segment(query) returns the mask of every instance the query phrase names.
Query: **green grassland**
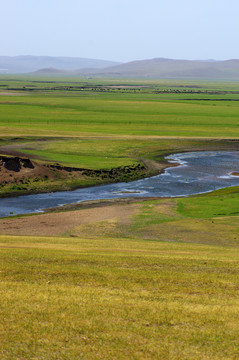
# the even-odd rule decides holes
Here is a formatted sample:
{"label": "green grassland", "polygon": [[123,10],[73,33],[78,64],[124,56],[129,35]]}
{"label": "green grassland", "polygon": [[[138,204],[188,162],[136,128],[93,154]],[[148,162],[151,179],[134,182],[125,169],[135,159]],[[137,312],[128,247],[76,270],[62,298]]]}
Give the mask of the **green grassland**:
{"label": "green grassland", "polygon": [[238,112],[239,102],[225,99],[221,101],[213,98],[209,100],[197,100],[196,95],[188,100],[174,94],[164,96],[159,94],[132,94],[118,93],[114,94],[88,93],[84,92],[73,96],[49,94],[17,96],[6,97],[2,96],[0,100],[1,118],[1,128],[3,135],[13,134],[24,135],[48,135],[57,136],[108,135],[153,136],[202,137],[233,137],[238,136]]}
{"label": "green grassland", "polygon": [[[137,91],[132,87],[125,90],[121,88],[102,87],[92,84],[89,88],[83,87],[81,91],[79,84],[71,84],[74,91],[69,89],[69,83],[64,86],[59,85],[59,89],[51,83],[43,83],[44,87],[39,87],[39,82],[34,83],[32,92],[30,86],[26,88],[23,79],[15,88],[10,97],[2,95],[0,99],[1,120],[1,131],[4,136],[16,134],[21,135],[37,135],[68,136],[83,136],[92,135],[107,136],[154,136],[199,137],[238,137],[238,92],[234,88],[235,84],[231,84],[231,90],[210,89],[210,84],[201,84],[200,93],[198,88],[192,89],[196,92],[190,93],[188,88],[179,88],[172,83],[173,88],[169,88],[169,85],[150,85]],[[1,80],[0,85],[7,85],[2,88],[2,94],[11,93],[11,82]]]}
{"label": "green grassland", "polygon": [[[0,80],[0,146],[9,145],[26,155],[37,157],[39,161],[56,162],[64,165],[92,169],[109,169],[117,167],[134,165],[148,159],[153,160],[162,159],[164,154],[183,151],[214,149],[236,149],[239,144],[231,141],[239,136],[238,102],[239,94],[237,81],[229,83],[161,81],[137,81],[95,80],[58,78],[18,78],[2,76]],[[1,194],[48,191],[72,188],[101,183],[100,179],[86,181],[81,179],[70,181],[66,184],[60,179],[53,181],[39,181],[34,183],[29,179],[23,184],[1,186]],[[157,173],[151,166],[145,176]],[[136,179],[143,174],[135,174]],[[123,177],[116,180],[127,180]],[[106,178],[105,182],[112,181]]]}
{"label": "green grassland", "polygon": [[[61,237],[0,236],[0,356],[2,360],[23,359],[51,360],[80,359],[179,359],[221,360],[238,358],[238,314],[239,264],[238,260],[239,230],[239,197],[238,186],[188,198],[150,200],[137,203],[137,212],[133,214],[128,224],[124,225],[117,219],[82,226]],[[2,76],[0,80],[0,147],[19,151],[30,156],[38,156],[38,162],[53,162],[92,169],[109,169],[113,167],[132,165],[142,161],[162,161],[165,154],[183,151],[223,149],[238,150],[239,130],[239,88],[237,82],[226,83],[173,81],[142,81],[86,79],[19,78]],[[64,182],[59,178],[59,188]],[[35,184],[37,192],[41,185]]]}

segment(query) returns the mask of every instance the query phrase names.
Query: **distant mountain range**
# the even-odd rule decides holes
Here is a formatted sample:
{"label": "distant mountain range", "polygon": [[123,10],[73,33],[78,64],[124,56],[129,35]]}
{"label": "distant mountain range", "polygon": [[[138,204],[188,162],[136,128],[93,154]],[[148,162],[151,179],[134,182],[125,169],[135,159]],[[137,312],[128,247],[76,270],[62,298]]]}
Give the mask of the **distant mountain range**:
{"label": "distant mountain range", "polygon": [[187,60],[176,60],[161,58],[156,58],[154,59],[137,61],[121,64],[92,73],[92,75],[98,75],[110,77],[133,78],[147,78],[152,79],[156,78],[163,79],[239,79],[239,60],[216,61],[212,60],[197,61]]}
{"label": "distant mountain range", "polygon": [[112,66],[120,64],[119,62],[108,61],[106,60],[87,59],[83,58],[67,57],[61,57],[39,56],[17,56],[13,57],[5,56],[0,56],[0,73],[18,74],[38,71],[42,69],[59,69],[58,72],[71,71],[79,71],[88,68],[95,69],[101,69]]}
{"label": "distant mountain range", "polygon": [[10,57],[4,56],[0,58],[0,73],[32,73],[36,75],[62,75],[100,77],[129,78],[160,79],[200,79],[223,80],[230,80],[234,79],[239,80],[239,60],[236,59],[223,61],[209,60],[177,60],[162,58],[158,58],[146,60],[134,61],[126,63],[119,63],[110,61],[90,59],[66,57],[25,56]]}

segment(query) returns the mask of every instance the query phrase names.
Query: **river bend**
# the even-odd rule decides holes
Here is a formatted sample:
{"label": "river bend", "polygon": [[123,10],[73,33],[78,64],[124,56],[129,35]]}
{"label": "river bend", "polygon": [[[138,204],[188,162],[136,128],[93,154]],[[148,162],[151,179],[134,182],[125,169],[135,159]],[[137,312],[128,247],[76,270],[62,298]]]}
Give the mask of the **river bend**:
{"label": "river bend", "polygon": [[127,183],[118,183],[85,188],[69,191],[21,196],[9,198],[0,199],[0,217],[12,215],[32,213],[41,211],[47,208],[59,206],[66,204],[81,202],[87,200],[95,200],[132,197],[172,197],[187,196],[212,191],[217,189],[239,185],[239,177],[230,173],[239,173],[239,152],[217,151],[196,152],[184,153],[171,155],[165,158],[170,162],[178,163],[180,166],[167,168],[164,173],[156,176]]}

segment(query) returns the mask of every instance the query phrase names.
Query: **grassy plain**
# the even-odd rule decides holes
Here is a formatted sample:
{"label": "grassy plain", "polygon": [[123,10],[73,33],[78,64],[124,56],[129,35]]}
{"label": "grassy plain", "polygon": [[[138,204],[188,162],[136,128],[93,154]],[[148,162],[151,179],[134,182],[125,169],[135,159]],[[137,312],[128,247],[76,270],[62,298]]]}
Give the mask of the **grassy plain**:
{"label": "grassy plain", "polygon": [[[167,153],[192,150],[229,148],[234,150],[239,144],[230,140],[239,137],[238,116],[239,105],[238,98],[239,94],[237,82],[226,83],[171,81],[132,81],[71,79],[63,78],[11,78],[2,76],[0,80],[0,153],[7,146],[8,151],[18,151],[43,161],[63,163],[63,165],[94,169],[111,169],[112,167],[131,166],[148,159],[157,160]],[[12,191],[53,191],[64,187],[64,182],[60,179],[34,183],[28,179],[28,184],[8,185],[1,187],[2,194]],[[85,179],[74,179],[71,184],[69,180],[66,188],[88,185]],[[89,185],[100,183],[99,179],[91,180],[87,181]],[[151,165],[151,173],[156,172]]]}
{"label": "grassy plain", "polygon": [[[112,166],[112,162],[116,164],[130,161],[131,151],[146,147],[146,152],[150,152],[150,145],[160,146],[163,137],[170,138],[235,138],[239,136],[238,118],[239,94],[237,83],[180,83],[171,81],[159,82],[133,82],[125,81],[123,84],[112,80],[99,85],[96,81],[70,81],[66,79],[21,79],[17,80],[1,77],[0,83],[0,129],[2,136],[1,140],[6,141],[7,137],[16,137],[20,138],[33,137],[42,137],[53,140],[60,138],[59,142],[41,145],[37,142],[32,149],[28,148],[28,152],[43,155],[51,160],[61,160],[67,163],[77,163],[86,165],[88,160],[90,166]],[[60,156],[62,145],[65,149]],[[106,160],[108,155],[111,160]],[[79,159],[74,158],[75,154]],[[91,153],[96,150],[96,154]]]}
{"label": "grassy plain", "polygon": [[[124,215],[125,204],[119,204],[122,216],[110,214],[105,220],[92,221],[93,210],[75,210],[74,216],[78,216],[79,222],[56,237],[57,220],[72,217],[73,213],[66,212],[0,220],[6,234],[14,231],[22,236],[0,235],[0,319],[0,356],[2,360],[23,359],[170,359],[238,359],[238,285],[239,203],[238,188],[230,188],[199,196],[175,199],[159,199],[128,205]],[[65,165],[97,169],[109,169],[113,167],[131,165],[143,161],[162,161],[163,155],[172,152],[211,149],[238,149],[239,127],[239,94],[238,83],[186,82],[173,81],[155,82],[104,80],[47,79],[2,77],[0,83],[0,145],[2,151],[17,151],[37,157],[40,162],[58,162]],[[53,236],[29,236],[29,230],[35,221],[45,229],[51,228]],[[84,216],[89,219],[86,223],[79,225]],[[99,215],[104,211],[99,207]],[[50,221],[55,216],[55,223]]]}
{"label": "grassy plain", "polygon": [[124,93],[121,89],[118,93],[104,92],[95,93],[82,91],[72,95],[64,92],[57,94],[53,93],[41,94],[37,93],[21,96],[1,97],[1,130],[4,135],[35,135],[37,130],[38,136],[80,136],[84,135],[113,136],[164,136],[187,137],[233,137],[238,136],[238,95],[222,96],[221,97],[213,95],[208,99],[209,94],[202,94],[199,99],[197,94],[192,95],[143,93],[144,94]]}

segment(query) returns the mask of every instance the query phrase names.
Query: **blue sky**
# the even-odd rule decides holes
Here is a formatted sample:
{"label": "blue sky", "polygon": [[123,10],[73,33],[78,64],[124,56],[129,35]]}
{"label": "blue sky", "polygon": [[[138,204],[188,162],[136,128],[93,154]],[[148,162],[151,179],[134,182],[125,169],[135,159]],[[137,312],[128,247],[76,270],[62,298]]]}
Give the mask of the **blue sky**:
{"label": "blue sky", "polygon": [[238,36],[239,32],[239,0],[233,0],[128,0],[0,0],[1,12],[0,35],[0,55],[31,55],[70,56],[121,61],[127,61],[161,57],[165,57],[177,59],[215,59],[219,60],[235,58],[239,58]]}

